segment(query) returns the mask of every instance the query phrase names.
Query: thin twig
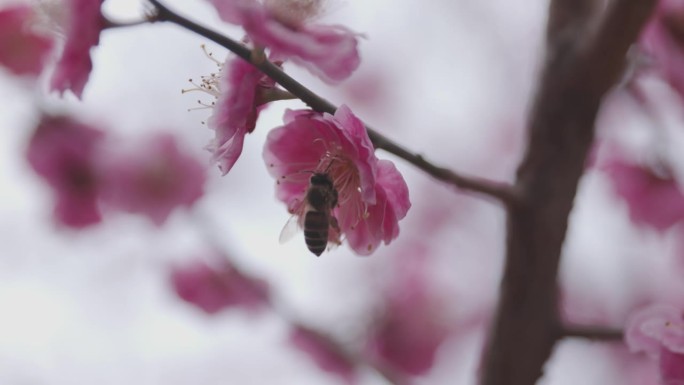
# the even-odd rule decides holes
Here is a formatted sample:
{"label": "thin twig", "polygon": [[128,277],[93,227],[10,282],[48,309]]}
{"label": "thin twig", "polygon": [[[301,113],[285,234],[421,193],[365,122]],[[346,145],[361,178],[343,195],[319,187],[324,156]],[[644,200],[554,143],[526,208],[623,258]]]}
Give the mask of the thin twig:
{"label": "thin twig", "polygon": [[[284,88],[297,97],[314,110],[323,113],[335,114],[337,107],[321,97],[288,75],[277,66],[268,60],[254,60],[251,50],[233,39],[198,24],[176,13],[163,5],[157,0],[148,0],[157,8],[156,12],[149,20],[154,21],[165,21],[173,23],[211,40],[229,50],[239,57],[249,62]],[[499,182],[477,177],[463,175],[446,168],[437,166],[426,160],[421,155],[411,152],[370,127],[366,126],[369,137],[376,148],[382,149],[405,160],[439,180],[465,190],[482,194],[492,197],[508,205],[512,204],[517,201],[517,195],[510,184]]]}
{"label": "thin twig", "polygon": [[561,337],[570,338],[580,338],[599,341],[613,341],[617,342],[623,340],[624,334],[622,330],[602,327],[590,326],[565,326],[561,331]]}

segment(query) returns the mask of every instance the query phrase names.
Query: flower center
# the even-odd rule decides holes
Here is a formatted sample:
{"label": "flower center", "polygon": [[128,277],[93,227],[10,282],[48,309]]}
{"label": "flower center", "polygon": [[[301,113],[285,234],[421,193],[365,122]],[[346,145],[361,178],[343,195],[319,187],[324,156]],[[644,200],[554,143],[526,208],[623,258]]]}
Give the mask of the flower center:
{"label": "flower center", "polygon": [[315,16],[320,12],[322,0],[265,0],[264,5],[268,8],[278,21],[286,25],[293,27],[297,27],[301,25],[307,20]]}
{"label": "flower center", "polygon": [[352,160],[342,154],[342,149],[335,147],[327,150],[321,159],[315,171],[329,174],[334,186],[339,195],[337,207],[344,207],[344,211],[352,215],[355,219],[355,223],[367,217],[367,208],[366,204],[361,197],[361,186],[360,179],[357,167]]}

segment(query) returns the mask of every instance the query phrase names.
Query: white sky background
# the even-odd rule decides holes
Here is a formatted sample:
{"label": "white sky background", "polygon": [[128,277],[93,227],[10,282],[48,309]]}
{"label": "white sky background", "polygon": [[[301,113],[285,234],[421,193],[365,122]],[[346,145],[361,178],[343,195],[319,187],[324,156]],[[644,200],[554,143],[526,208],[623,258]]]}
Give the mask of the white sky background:
{"label": "white sky background", "polygon": [[[246,269],[269,280],[281,302],[309,324],[352,338],[373,305],[382,271],[399,260],[407,243],[424,240],[435,253],[435,283],[447,287],[453,300],[451,312],[465,318],[490,305],[496,292],[503,238],[503,220],[496,205],[459,194],[435,182],[399,159],[395,163],[407,178],[414,206],[403,223],[399,240],[368,258],[354,256],[344,246],[315,259],[299,238],[280,246],[277,237],[288,216],[284,207],[274,199],[273,184],[260,157],[267,129],[280,124],[283,108],[301,106],[294,101],[269,107],[260,119],[256,132],[246,138],[244,153],[229,175],[221,178],[213,166],[207,194],[193,213],[177,212],[159,232],[142,218],[114,214],[103,225],[82,232],[58,231],[50,223],[51,195],[26,164],[22,155],[32,124],[32,91],[21,82],[0,73],[0,384],[87,384],[337,384],[339,380],[319,371],[307,358],[284,345],[285,325],[275,316],[250,317],[233,310],[211,318],[177,300],[166,282],[169,263],[193,257],[203,250],[207,228]],[[536,70],[546,2],[525,0],[453,1],[334,0],[323,21],[343,24],[367,36],[361,43],[363,65],[346,86],[330,88],[291,65],[286,70],[336,104],[347,103],[366,122],[429,159],[458,170],[499,179],[511,178],[522,141],[520,130]],[[199,123],[209,112],[186,112],[200,94],[181,95],[180,89],[189,87],[187,80],[215,70],[199,48],[204,42],[219,59],[226,51],[176,26],[159,24],[105,32],[94,54],[95,68],[82,100],[49,98],[42,104],[69,110],[126,136],[146,135],[151,129],[173,130],[197,156],[208,157],[202,149],[212,133]],[[590,176],[585,183],[573,224],[564,277],[570,293],[596,300],[577,303],[587,316],[618,323],[627,305],[625,283],[641,270],[640,283],[668,271],[668,263],[626,264],[621,258],[668,252],[654,237],[635,232],[601,180]],[[566,384],[558,373],[574,372],[573,383],[603,384],[614,375],[614,366],[600,366],[605,352],[576,344],[563,347],[549,383]],[[479,336],[447,344],[434,371],[422,381],[426,384],[472,383],[479,341]],[[221,26],[213,11],[201,1],[170,0],[165,3],[193,19],[224,30],[235,39],[242,36],[237,29]],[[134,0],[107,0],[108,13],[133,18],[141,6]],[[374,103],[354,98],[352,88],[372,80],[380,95]],[[430,235],[420,232],[432,213],[448,212],[444,226]],[[371,373],[365,374],[362,384],[383,384]],[[647,283],[654,294],[662,287]]]}

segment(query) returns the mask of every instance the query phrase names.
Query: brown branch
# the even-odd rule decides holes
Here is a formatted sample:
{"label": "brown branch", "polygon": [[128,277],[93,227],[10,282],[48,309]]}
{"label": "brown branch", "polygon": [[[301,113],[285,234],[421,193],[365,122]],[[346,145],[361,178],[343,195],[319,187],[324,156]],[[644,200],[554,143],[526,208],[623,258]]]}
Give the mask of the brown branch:
{"label": "brown branch", "polygon": [[[171,22],[213,41],[229,50],[241,58],[249,62],[271,78],[314,110],[320,112],[334,114],[337,107],[321,97],[288,75],[277,66],[262,57],[257,60],[252,56],[252,51],[243,45],[221,34],[200,25],[172,11],[157,0],[149,0],[156,8],[156,12],[151,16],[150,21],[166,21]],[[370,127],[366,126],[369,137],[376,148],[382,149],[403,159],[437,179],[461,189],[492,197],[506,204],[512,204],[516,199],[516,193],[509,184],[461,174],[446,168],[438,166],[426,160],[420,155],[411,152]]]}
{"label": "brown branch", "polygon": [[610,341],[619,342],[623,340],[624,334],[622,330],[616,329],[592,326],[565,326],[561,331],[560,338],[580,338],[598,341]]}
{"label": "brown branch", "polygon": [[[516,185],[521,193],[521,204],[509,208],[508,217],[507,252],[498,307],[485,353],[480,384],[485,385],[532,385],[541,377],[543,367],[559,337],[557,278],[561,250],[579,180],[583,172],[585,159],[594,136],[594,122],[602,98],[621,75],[628,49],[636,39],[641,28],[654,6],[655,0],[614,0],[593,30],[577,31],[573,40],[567,40],[567,34],[559,40],[553,38],[548,41],[547,59],[530,114],[528,148],[518,172]],[[575,0],[556,0],[551,2],[551,13],[558,13],[558,7],[568,6]],[[579,23],[587,28],[591,23]]]}

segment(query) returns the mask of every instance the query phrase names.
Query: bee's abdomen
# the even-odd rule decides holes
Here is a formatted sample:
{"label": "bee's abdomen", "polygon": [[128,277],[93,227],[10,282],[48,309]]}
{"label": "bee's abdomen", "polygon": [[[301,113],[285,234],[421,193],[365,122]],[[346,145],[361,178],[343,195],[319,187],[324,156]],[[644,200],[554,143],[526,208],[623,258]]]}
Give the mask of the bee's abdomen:
{"label": "bee's abdomen", "polygon": [[306,244],[309,250],[316,255],[320,256],[326,248],[328,241],[328,237],[329,223],[327,215],[325,213],[317,211],[310,211],[306,213],[304,223],[304,235]]}

